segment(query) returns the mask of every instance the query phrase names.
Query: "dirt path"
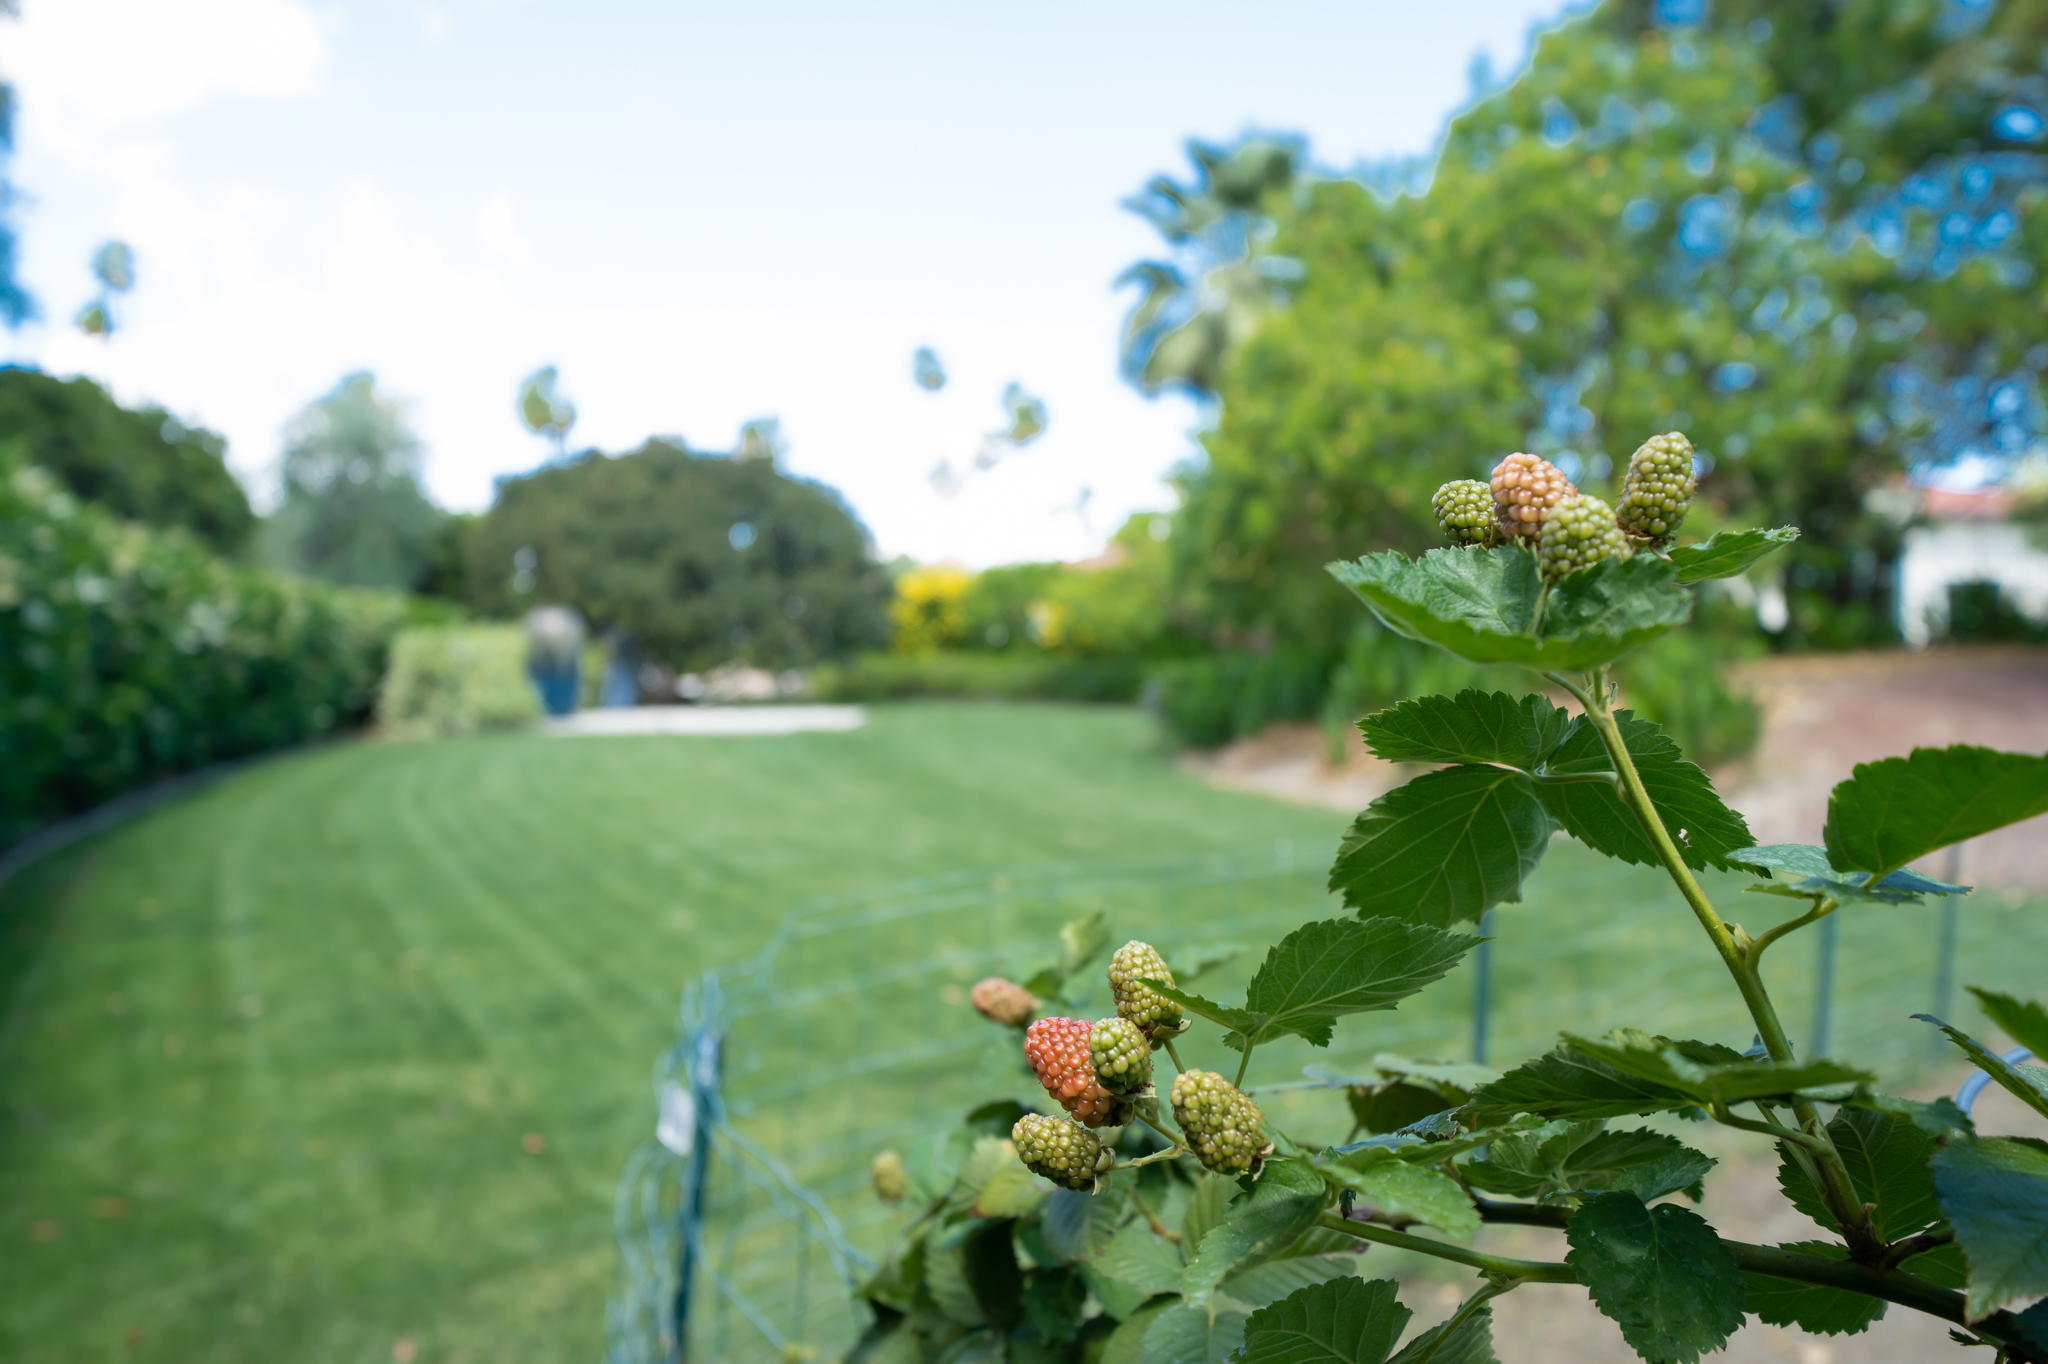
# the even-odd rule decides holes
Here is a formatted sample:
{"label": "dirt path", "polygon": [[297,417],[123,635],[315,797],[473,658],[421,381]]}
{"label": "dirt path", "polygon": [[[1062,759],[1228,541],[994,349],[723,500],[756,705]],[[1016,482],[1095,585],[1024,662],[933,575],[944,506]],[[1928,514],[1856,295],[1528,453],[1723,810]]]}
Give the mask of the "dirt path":
{"label": "dirt path", "polygon": [[[1770,658],[1744,668],[1740,676],[1765,710],[1764,736],[1753,758],[1714,773],[1723,795],[1747,817],[1760,842],[1819,842],[1829,791],[1855,764],[1930,746],[1969,742],[2022,751],[2048,751],[2048,650],[1972,649]],[[1354,812],[1407,778],[1410,770],[1372,758],[1353,734],[1333,761],[1330,737],[1317,725],[1280,726],[1215,752],[1183,758],[1186,768],[1220,785]],[[2048,840],[2024,826],[1972,841],[1962,871],[1972,882],[2003,887],[2048,888]]]}

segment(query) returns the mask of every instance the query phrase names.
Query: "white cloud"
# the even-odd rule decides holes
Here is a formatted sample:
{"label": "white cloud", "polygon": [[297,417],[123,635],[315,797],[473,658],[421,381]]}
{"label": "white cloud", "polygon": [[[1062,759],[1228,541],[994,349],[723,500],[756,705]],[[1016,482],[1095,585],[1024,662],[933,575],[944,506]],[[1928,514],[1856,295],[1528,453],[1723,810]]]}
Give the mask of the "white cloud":
{"label": "white cloud", "polygon": [[535,253],[532,244],[519,226],[514,205],[509,195],[497,194],[485,201],[478,215],[478,239],[485,252],[490,256],[508,265],[522,266],[533,263]]}
{"label": "white cloud", "polygon": [[46,0],[28,5],[8,33],[4,69],[20,91],[26,116],[39,123],[111,126],[161,118],[223,96],[298,96],[313,89],[326,56],[328,23],[318,11],[292,0]]}

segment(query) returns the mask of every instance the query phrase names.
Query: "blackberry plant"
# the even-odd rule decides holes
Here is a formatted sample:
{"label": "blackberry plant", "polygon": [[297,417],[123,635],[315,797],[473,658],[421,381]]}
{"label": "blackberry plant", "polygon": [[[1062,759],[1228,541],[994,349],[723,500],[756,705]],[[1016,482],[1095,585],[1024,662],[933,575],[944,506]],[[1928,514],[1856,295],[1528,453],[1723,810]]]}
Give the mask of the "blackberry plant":
{"label": "blackberry plant", "polygon": [[[1738,574],[1797,536],[1792,528],[1735,531],[1686,547],[1669,543],[1693,494],[1689,443],[1673,432],[1648,441],[1626,471],[1618,514],[1531,455],[1503,459],[1489,487],[1498,545],[1472,535],[1473,489],[1449,484],[1437,504],[1452,549],[1371,555],[1330,569],[1390,629],[1476,664],[1520,666],[1543,690],[1419,696],[1364,718],[1364,738],[1381,758],[1431,768],[1361,811],[1337,849],[1329,883],[1347,913],[1301,926],[1270,948],[1239,999],[1216,1000],[1194,988],[1209,961],[1129,942],[1107,965],[1110,1017],[1041,1017],[1024,1035],[1036,1103],[996,1100],[936,1141],[909,1180],[915,1217],[865,1292],[874,1320],[854,1360],[1101,1361],[1105,1364],[1438,1364],[1496,1359],[1489,1301],[1506,1293],[1576,1283],[1643,1359],[1685,1364],[1720,1349],[1746,1319],[1846,1336],[1898,1308],[1932,1315],[2004,1364],[2048,1364],[2048,1141],[1984,1131],[1964,1107],[1889,1093],[1865,1066],[1796,1049],[1767,987],[1772,949],[1808,927],[1968,892],[1913,869],[1931,852],[2048,811],[2048,756],[1957,745],[1859,765],[1834,791],[1817,842],[1762,846],[1669,737],[1621,705],[1623,661],[1689,619],[1694,584]],[[1450,973],[1479,939],[1459,928],[1518,898],[1559,832],[1607,856],[1662,869],[1674,896],[1638,912],[1688,914],[1751,1019],[1745,1036],[1702,1040],[1658,1032],[1652,999],[1638,1028],[1563,1031],[1554,1048],[1503,1073],[1379,1056],[1373,1074],[1327,1091],[1343,1102],[1322,1130],[1281,1131],[1261,1110],[1253,1061],[1284,1047],[1328,1047],[1339,1020],[1392,1007]],[[1675,1116],[1734,1130],[1776,1158],[1776,1187],[1815,1231],[1783,1245],[1728,1236],[1693,1209],[1716,1162],[1650,1119]],[[1362,1278],[1358,1253],[1377,1244],[1437,1257],[1474,1275],[1462,1306],[1397,1349],[1409,1317],[1391,1281]],[[1051,1007],[1084,1011],[1083,969],[1106,945],[1098,917],[1065,930],[1059,960],[1017,988]],[[1929,1017],[1985,1077],[2048,1120],[2048,1081],[1980,1038]],[[2048,1057],[2048,1006],[1980,988],[1982,1012],[2016,1044]],[[1488,1226],[1549,1228],[1559,1245],[1541,1258],[1510,1258],[1480,1243]],[[1237,1058],[1232,1075],[1182,1065],[1185,1028],[1208,1025]],[[1700,885],[1707,867],[1750,877],[1739,924]],[[898,1186],[878,1163],[877,1191]]]}

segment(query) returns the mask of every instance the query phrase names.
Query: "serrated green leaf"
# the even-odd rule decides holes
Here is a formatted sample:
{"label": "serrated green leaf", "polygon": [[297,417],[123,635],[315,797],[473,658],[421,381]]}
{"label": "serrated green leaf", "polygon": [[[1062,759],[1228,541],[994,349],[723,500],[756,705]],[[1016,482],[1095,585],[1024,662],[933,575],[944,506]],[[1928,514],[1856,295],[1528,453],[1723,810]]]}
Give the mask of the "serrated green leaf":
{"label": "serrated green leaf", "polygon": [[1338,1254],[1292,1254],[1247,1267],[1226,1277],[1217,1290],[1218,1298],[1227,1298],[1249,1310],[1264,1307],[1306,1287],[1356,1274],[1361,1261],[1356,1253]]}
{"label": "serrated green leaf", "polygon": [[987,1318],[967,1278],[965,1253],[962,1247],[930,1246],[927,1251],[925,1285],[935,1306],[948,1319],[961,1325],[976,1326],[984,1324]]}
{"label": "serrated green leaf", "polygon": [[1056,1257],[1071,1261],[1087,1260],[1099,1255],[1109,1243],[1128,1211],[1128,1189],[1122,1182],[1105,1181],[1103,1192],[1094,1195],[1074,1190],[1060,1189],[1050,1193],[1041,1216],[1039,1226],[1047,1247]]}
{"label": "serrated green leaf", "polygon": [[1502,1139],[1489,1146],[1485,1160],[1464,1165],[1468,1182],[1512,1197],[1541,1199],[1590,1191],[1615,1190],[1632,1193],[1646,1202],[1673,1192],[1697,1187],[1715,1160],[1664,1134],[1644,1129],[1608,1131],[1592,1123],[1574,1123],[1555,1131],[1548,1128]]}
{"label": "serrated green leaf", "polygon": [[1206,1233],[1182,1271],[1181,1292],[1192,1302],[1204,1302],[1224,1277],[1254,1257],[1279,1250],[1316,1220],[1327,1200],[1322,1178],[1295,1161],[1270,1160],[1251,1191],[1229,1204],[1219,1222]]}
{"label": "serrated green leaf", "polygon": [[1679,583],[1690,583],[1737,576],[1771,553],[1797,539],[1800,533],[1797,527],[1784,526],[1775,528],[1721,532],[1701,544],[1675,547],[1668,553]]}
{"label": "serrated green leaf", "polygon": [[1976,996],[1990,1021],[2008,1034],[2017,1045],[2027,1048],[2038,1058],[2048,1060],[2048,1009],[2035,1001],[2022,1000],[2014,996],[1972,986],[1969,991]]}
{"label": "serrated green leaf", "polygon": [[1483,1306],[1461,1319],[1455,1316],[1423,1333],[1393,1356],[1388,1364],[1498,1364],[1492,1345],[1492,1313],[1490,1307]]}
{"label": "serrated green leaf", "polygon": [[[1614,716],[1623,741],[1655,809],[1692,868],[1723,864],[1736,849],[1754,844],[1745,820],[1721,800],[1706,773],[1682,755],[1676,743],[1655,725],[1624,709]],[[1640,865],[1655,865],[1659,859],[1654,843],[1612,785],[1594,782],[1540,785],[1537,792],[1548,811],[1574,838],[1607,855]],[[1562,776],[1612,771],[1612,762],[1591,722],[1580,716],[1544,764],[1544,771]]]}
{"label": "serrated green leaf", "polygon": [[1462,1099],[1479,1086],[1499,1078],[1500,1070],[1475,1063],[1446,1062],[1416,1059],[1382,1051],[1372,1058],[1372,1068],[1384,1077],[1434,1087],[1448,1099]]}
{"label": "serrated green leaf", "polygon": [[1466,1240],[1479,1229],[1479,1215],[1474,1203],[1454,1179],[1433,1166],[1387,1160],[1360,1170],[1341,1161],[1321,1164],[1320,1169],[1357,1194],[1359,1201],[1391,1216],[1411,1218],[1436,1228],[1455,1240]]}
{"label": "serrated green leaf", "polygon": [[1235,1180],[1213,1173],[1206,1173],[1190,1195],[1180,1228],[1182,1257],[1191,1256],[1206,1235],[1222,1218],[1225,1209],[1239,1191]]}
{"label": "serrated green leaf", "polygon": [[1823,1059],[1783,1062],[1748,1057],[1716,1044],[1666,1038],[1623,1028],[1596,1040],[1565,1033],[1564,1042],[1581,1052],[1646,1081],[1680,1093],[1703,1105],[1735,1103],[1818,1088],[1874,1083],[1875,1077],[1865,1070]]}
{"label": "serrated green leaf", "polygon": [[1170,1304],[1151,1320],[1143,1336],[1142,1364],[1225,1364],[1244,1342],[1247,1314],[1234,1310],[1214,1310],[1184,1302]]}
{"label": "serrated green leaf", "polygon": [[1839,867],[1855,867],[1890,872],[1942,847],[2048,812],[2048,756],[2008,753],[1968,744],[1943,748],[1917,748],[1909,755],[1856,765],[1849,779],[1833,788],[1823,835],[1830,862]]}
{"label": "serrated green leaf", "polygon": [[1007,1225],[992,1225],[967,1237],[961,1246],[963,1273],[967,1284],[987,1321],[999,1330],[1007,1330],[1021,1322],[1024,1313],[1023,1278],[1010,1229]]}
{"label": "serrated green leaf", "polygon": [[1934,1178],[1942,1210],[1953,1227],[1967,1263],[1966,1314],[1973,1321],[2009,1304],[2048,1295],[2048,1143],[2026,1138],[1995,1137],[1957,1141],[1942,1148],[1933,1159]]}
{"label": "serrated green leaf", "polygon": [[[1858,1201],[1874,1205],[1873,1228],[1882,1239],[1893,1240],[1915,1233],[1937,1220],[1939,1213],[1929,1161],[1936,1148],[1936,1138],[1902,1115],[1846,1106],[1828,1124],[1828,1133],[1840,1155]],[[1778,1180],[1789,1201],[1819,1225],[1838,1232],[1842,1230],[1803,1165],[1782,1147]]]}
{"label": "serrated green leaf", "polygon": [[1389,761],[1425,763],[1494,763],[1532,771],[1558,744],[1570,724],[1571,716],[1538,694],[1520,696],[1466,689],[1453,696],[1429,695],[1415,698],[1367,716],[1359,725],[1372,752]]}
{"label": "serrated green leaf", "polygon": [[1029,1216],[1040,1208],[1048,1196],[1048,1189],[1020,1164],[1012,1159],[993,1175],[976,1196],[972,1209],[974,1215],[986,1218],[1019,1218]]}
{"label": "serrated green leaf", "polygon": [[1155,1320],[1170,1308],[1181,1305],[1175,1300],[1159,1299],[1146,1305],[1130,1315],[1104,1342],[1100,1364],[1144,1364],[1145,1337]]}
{"label": "serrated green leaf", "polygon": [[1306,1288],[1252,1314],[1245,1324],[1245,1347],[1239,1364],[1384,1364],[1411,1314],[1398,1302],[1393,1281],[1344,1278]]}
{"label": "serrated green leaf", "polygon": [[1358,817],[1342,841],[1328,887],[1363,917],[1385,917],[1440,926],[1475,920],[1496,904],[1519,899],[1521,884],[1540,858],[1555,827],[1528,775],[1495,766],[1464,765],[1429,773],[1379,797]]}
{"label": "serrated green leaf", "polygon": [[1500,1079],[1477,1090],[1464,1113],[1480,1125],[1524,1113],[1558,1119],[1587,1119],[1637,1115],[1694,1106],[1696,1101],[1682,1093],[1618,1069],[1565,1043],[1545,1054],[1509,1071]]}
{"label": "serrated green leaf", "polygon": [[1356,1130],[1371,1135],[1392,1133],[1446,1109],[1446,1102],[1440,1091],[1402,1082],[1392,1082],[1383,1084],[1350,1087],[1345,1094]]}
{"label": "serrated green leaf", "polygon": [[1922,1131],[1939,1138],[1947,1138],[1953,1135],[1968,1135],[1974,1132],[1972,1120],[1946,1096],[1929,1101],[1921,1101],[1865,1091],[1855,1094],[1845,1101],[1846,1105],[1902,1118]]}
{"label": "serrated green leaf", "polygon": [[1441,977],[1481,940],[1423,925],[1380,918],[1319,921],[1304,925],[1276,943],[1248,985],[1245,1011],[1261,1021],[1247,1036],[1256,1041],[1284,1032],[1296,1033],[1319,1047],[1330,1044],[1334,1019],[1356,1013],[1387,1009]]}
{"label": "serrated green leaf", "polygon": [[1026,1274],[1024,1302],[1025,1327],[1042,1341],[1072,1344],[1081,1328],[1089,1291],[1084,1274],[1065,1267],[1049,1269],[1035,1269]]}
{"label": "serrated green leaf", "polygon": [[1841,903],[1919,903],[1925,895],[1941,896],[1968,893],[1973,887],[1939,881],[1907,869],[1896,871],[1870,885],[1867,871],[1835,869],[1828,863],[1826,850],[1816,845],[1780,844],[1745,848],[1728,854],[1725,861],[1752,870],[1783,873],[1787,880],[1749,888],[1802,897],[1826,895]]}
{"label": "serrated green leaf", "polygon": [[1541,639],[1532,631],[1542,584],[1533,555],[1518,546],[1483,550],[1437,549],[1413,560],[1393,550],[1327,566],[1333,576],[1360,597],[1388,629],[1477,663],[1512,663],[1543,670],[1579,670],[1602,666],[1689,618],[1691,596],[1677,585],[1674,567],[1653,554],[1603,562],[1555,585],[1548,594]]}
{"label": "serrated green leaf", "polygon": [[[1857,1334],[1883,1317],[1887,1302],[1841,1289],[1744,1272],[1743,1277],[1746,1309],[1768,1324],[1793,1327],[1817,1334]],[[1808,1241],[1783,1244],[1777,1248],[1825,1259],[1847,1260],[1847,1249],[1833,1242]]]}
{"label": "serrated green leaf", "polygon": [[[1158,1294],[1178,1291],[1183,1264],[1179,1246],[1153,1233],[1145,1222],[1136,1219],[1118,1230],[1099,1255],[1085,1264],[1091,1281],[1112,1316],[1128,1316],[1145,1300]],[[1106,1285],[1119,1302],[1112,1304],[1102,1291]]]}
{"label": "serrated green leaf", "polygon": [[1600,1310],[1618,1324],[1626,1341],[1645,1358],[1669,1364],[1689,1364],[1703,1354],[1720,1348],[1743,1320],[1744,1288],[1740,1272],[1708,1223],[1682,1206],[1668,1203],[1647,1207],[1632,1194],[1599,1193],[1589,1198],[1567,1224],[1568,1262]]}
{"label": "serrated green leaf", "polygon": [[2004,1060],[2001,1056],[1973,1037],[1931,1015],[1915,1013],[1914,1018],[1935,1025],[1955,1043],[1976,1066],[1998,1084],[2044,1117],[2048,1117],[2048,1088],[2030,1072]]}

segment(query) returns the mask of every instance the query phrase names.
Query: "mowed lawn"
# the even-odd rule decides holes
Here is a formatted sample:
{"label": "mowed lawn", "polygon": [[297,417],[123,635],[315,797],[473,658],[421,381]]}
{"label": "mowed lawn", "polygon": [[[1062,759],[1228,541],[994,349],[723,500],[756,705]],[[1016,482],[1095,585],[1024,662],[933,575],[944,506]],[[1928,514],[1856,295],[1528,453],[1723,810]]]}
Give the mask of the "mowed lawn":
{"label": "mowed lawn", "polygon": [[648,1068],[672,1037],[677,990],[698,968],[736,958],[765,939],[789,904],[934,872],[1113,856],[1174,855],[1292,836],[1335,841],[1336,816],[1215,791],[1177,775],[1144,716],[1116,709],[926,705],[881,711],[864,732],[764,738],[495,739],[346,744],[261,765],[26,870],[0,896],[0,1359],[29,1360],[387,1361],[406,1339],[418,1360],[595,1359],[612,1268],[611,1197],[621,1161],[649,1129]]}
{"label": "mowed lawn", "polygon": [[[1027,879],[1030,868],[1095,859],[1176,859],[1277,844],[1335,850],[1340,816],[1212,790],[1177,773],[1145,716],[1115,709],[924,704],[881,709],[860,733],[758,738],[492,739],[342,745],[261,765],[28,869],[0,898],[0,1359],[416,1362],[596,1359],[616,1257],[610,1208],[621,1161],[650,1131],[649,1065],[672,1039],[677,990],[701,968],[734,962],[769,939],[785,909],[820,898],[979,870]],[[872,1143],[951,1113],[984,1071],[932,1073],[952,1036],[984,1027],[957,1002],[982,965],[1088,907],[1168,948],[1235,937],[1258,944],[1333,908],[1312,870],[1245,884],[1117,886],[1114,875],[1026,906],[851,915],[789,955],[791,1006],[778,1027],[745,1023],[729,1043],[735,1097],[751,1129],[842,1208],[864,1241],[888,1229],[859,1187]],[[1651,872],[1608,864],[1560,840],[1520,903],[1497,912],[1495,1059],[1539,1050],[1557,1030],[1628,1023],[1746,1043],[1739,1007],[1690,918]],[[1910,908],[1861,914],[1844,930],[1834,1050],[1894,1067],[1933,1056],[1909,1012],[1930,1006],[1934,913]],[[1358,1065],[1382,1047],[1461,1057],[1469,1041],[1470,969],[1399,1010],[1346,1024],[1329,1054],[1282,1042],[1259,1062],[1269,1080],[1311,1064]],[[2037,993],[2048,923],[2040,903],[1991,892],[1965,908],[1960,979]],[[1773,978],[1796,1036],[1810,1017],[1812,947],[1796,939],[1774,954]],[[1728,913],[1764,922],[1783,906],[1714,879]],[[1322,1100],[1276,1096],[1275,1112],[1311,1138]],[[1256,960],[1248,956],[1203,987],[1227,995]],[[1220,1060],[1212,1039],[1190,1036],[1191,1062]],[[778,1265],[742,1276],[773,1294]],[[912,1059],[862,1073],[874,1051]]]}

